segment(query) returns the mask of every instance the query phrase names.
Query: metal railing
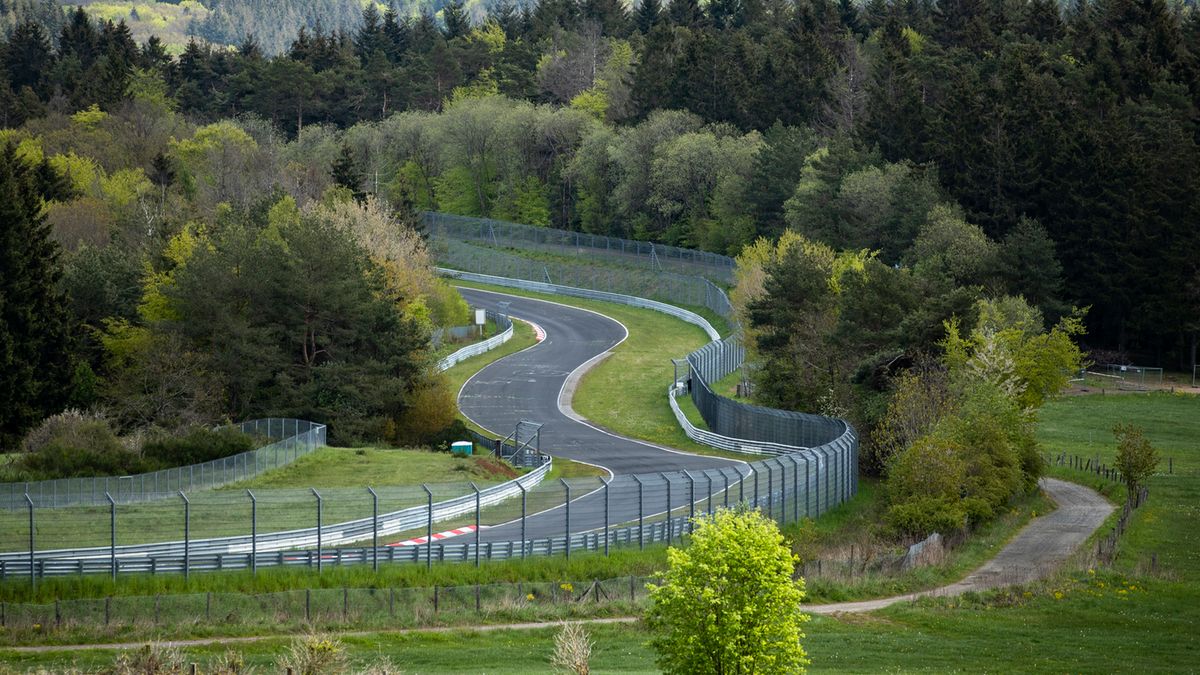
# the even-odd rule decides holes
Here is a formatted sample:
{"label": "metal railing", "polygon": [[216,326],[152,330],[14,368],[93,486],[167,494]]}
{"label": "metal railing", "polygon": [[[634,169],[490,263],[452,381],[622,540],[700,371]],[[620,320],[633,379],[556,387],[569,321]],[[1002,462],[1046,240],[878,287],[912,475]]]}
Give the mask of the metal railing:
{"label": "metal railing", "polygon": [[253,477],[266,471],[283,466],[326,444],[326,426],[311,421],[283,418],[269,418],[244,422],[234,426],[244,433],[275,439],[272,443],[254,450],[198,464],[126,476],[73,478],[0,484],[0,509],[25,509],[30,499],[40,508],[54,508],[70,506],[108,505],[107,495],[125,503],[157,500],[178,492],[217,487]]}
{"label": "metal railing", "polygon": [[497,325],[501,332],[488,339],[465,346],[440,360],[436,366],[437,370],[442,371],[449,369],[458,363],[496,348],[505,343],[512,338],[514,330],[513,324],[508,316],[488,309],[485,316]]}

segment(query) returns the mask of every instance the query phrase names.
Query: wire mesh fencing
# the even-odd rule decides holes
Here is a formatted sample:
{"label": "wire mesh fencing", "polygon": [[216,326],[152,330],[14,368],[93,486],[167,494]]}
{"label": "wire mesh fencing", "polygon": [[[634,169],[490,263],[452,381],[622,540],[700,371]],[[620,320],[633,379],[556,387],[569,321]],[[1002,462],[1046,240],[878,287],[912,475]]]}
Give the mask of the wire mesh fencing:
{"label": "wire mesh fencing", "polygon": [[44,634],[51,631],[124,633],[168,627],[177,633],[220,623],[228,628],[289,627],[323,628],[384,626],[393,628],[419,626],[482,614],[534,618],[568,617],[585,609],[590,614],[596,606],[626,609],[641,605],[648,597],[647,584],[661,581],[656,577],[628,576],[586,581],[573,580],[420,587],[318,588],[252,594],[227,592],[98,597],[39,604],[0,602],[0,626],[10,639],[23,639],[23,633]]}
{"label": "wire mesh fencing", "polygon": [[25,510],[30,500],[39,508],[54,508],[84,505],[106,506],[110,497],[122,503],[160,501],[173,498],[181,490],[188,492],[217,487],[256,476],[266,471],[284,466],[326,444],[326,425],[298,419],[270,418],[244,422],[236,426],[244,433],[274,441],[254,450],[198,464],[127,476],[73,478],[0,484],[0,510]]}
{"label": "wire mesh fencing", "polygon": [[566,261],[536,259],[462,240],[434,237],[432,241],[434,253],[441,264],[454,269],[501,277],[610,292],[687,306],[706,308],[722,317],[732,317],[732,307],[724,291],[705,277],[684,275],[672,272],[620,268]]}
{"label": "wire mesh fencing", "polygon": [[487,219],[424,211],[421,215],[427,231],[434,238],[470,241],[497,248],[509,248],[547,253],[580,261],[592,261],[629,268],[701,276],[725,284],[734,282],[735,261],[728,256],[692,249],[682,248],[649,242]]}

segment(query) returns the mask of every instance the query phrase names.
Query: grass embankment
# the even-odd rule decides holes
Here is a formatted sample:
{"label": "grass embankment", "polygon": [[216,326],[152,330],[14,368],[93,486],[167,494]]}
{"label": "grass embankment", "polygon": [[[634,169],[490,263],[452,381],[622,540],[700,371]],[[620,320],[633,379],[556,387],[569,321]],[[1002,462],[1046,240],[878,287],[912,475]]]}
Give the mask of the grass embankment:
{"label": "grass embankment", "polygon": [[469,481],[489,484],[503,481],[519,475],[518,471],[485,455],[462,457],[424,449],[362,448],[343,448],[325,447],[298,459],[289,465],[266,472],[254,478],[225,486],[222,490],[323,487],[402,486]]}
{"label": "grass embankment", "polygon": [[680,428],[666,400],[666,392],[673,376],[672,359],[682,357],[707,343],[709,339],[700,328],[658,312],[611,303],[536,293],[457,281],[456,285],[545,300],[599,312],[622,323],[629,330],[629,337],[614,349],[612,355],[583,376],[573,401],[574,410],[592,422],[618,434],[685,451],[745,460],[748,456],[720,451],[691,441]]}

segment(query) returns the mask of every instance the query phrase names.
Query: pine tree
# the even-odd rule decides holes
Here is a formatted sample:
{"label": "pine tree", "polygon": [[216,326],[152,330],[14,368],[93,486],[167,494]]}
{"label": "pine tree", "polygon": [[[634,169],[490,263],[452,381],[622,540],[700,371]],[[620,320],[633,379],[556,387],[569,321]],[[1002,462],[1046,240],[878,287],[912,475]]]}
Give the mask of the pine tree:
{"label": "pine tree", "polygon": [[61,195],[65,189],[60,177],[46,163],[35,167],[17,157],[15,147],[10,144],[0,154],[0,447],[12,449],[27,430],[47,415],[58,411],[70,399],[74,362],[70,349],[70,328],[66,300],[57,289],[62,270],[58,257],[59,247],[52,239],[43,212],[43,199]]}
{"label": "pine tree", "polygon": [[636,16],[636,24],[639,32],[643,34],[648,34],[655,25],[660,21],[661,17],[662,7],[661,0],[642,0],[638,8]]}
{"label": "pine tree", "polygon": [[668,10],[668,16],[672,24],[682,27],[691,28],[701,27],[705,21],[704,13],[701,9],[697,0],[671,0]]}
{"label": "pine tree", "polygon": [[342,145],[340,152],[331,167],[331,177],[336,185],[349,189],[356,200],[361,201],[364,197],[361,187],[362,177],[357,166],[352,149],[347,145]]}
{"label": "pine tree", "polygon": [[465,36],[471,31],[471,22],[470,17],[461,0],[453,0],[445,5],[442,11],[442,15],[444,26],[444,34],[447,40]]}

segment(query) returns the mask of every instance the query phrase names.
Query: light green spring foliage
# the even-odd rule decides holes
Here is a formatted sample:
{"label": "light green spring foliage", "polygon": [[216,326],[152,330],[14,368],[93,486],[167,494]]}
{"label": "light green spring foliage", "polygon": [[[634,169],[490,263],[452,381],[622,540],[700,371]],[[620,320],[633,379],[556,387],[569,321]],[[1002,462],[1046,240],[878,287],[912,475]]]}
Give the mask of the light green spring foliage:
{"label": "light green spring foliage", "polygon": [[666,673],[711,674],[756,673],[802,673],[809,662],[800,643],[802,625],[808,618],[799,608],[804,595],[804,580],[792,578],[795,561],[775,523],[757,511],[721,509],[715,515],[698,519],[691,545],[684,549],[671,548],[668,552],[669,567],[661,586],[649,585],[652,604],[645,619],[655,635],[651,643],[658,653],[657,665]]}
{"label": "light green spring foliage", "polygon": [[1113,432],[1118,442],[1117,454],[1115,463],[1126,484],[1129,498],[1132,499],[1154,473],[1160,461],[1159,453],[1144,435],[1144,430],[1139,426],[1127,424],[1118,424],[1114,427]]}
{"label": "light green spring foliage", "polygon": [[[1040,312],[1017,296],[978,302],[978,321],[969,334],[963,335],[956,320],[947,323],[943,362],[949,378],[943,385],[926,375],[926,399],[945,397],[946,403],[931,409],[915,428],[928,430],[888,460],[889,521],[896,529],[915,534],[953,530],[992,519],[1014,495],[1034,489],[1043,467],[1033,433],[1037,408],[1064,388],[1068,375],[1079,367],[1082,356],[1073,339],[1083,331],[1081,314],[1068,316],[1047,332]],[[893,397],[887,416],[888,420],[906,404],[907,388],[900,388]]]}

